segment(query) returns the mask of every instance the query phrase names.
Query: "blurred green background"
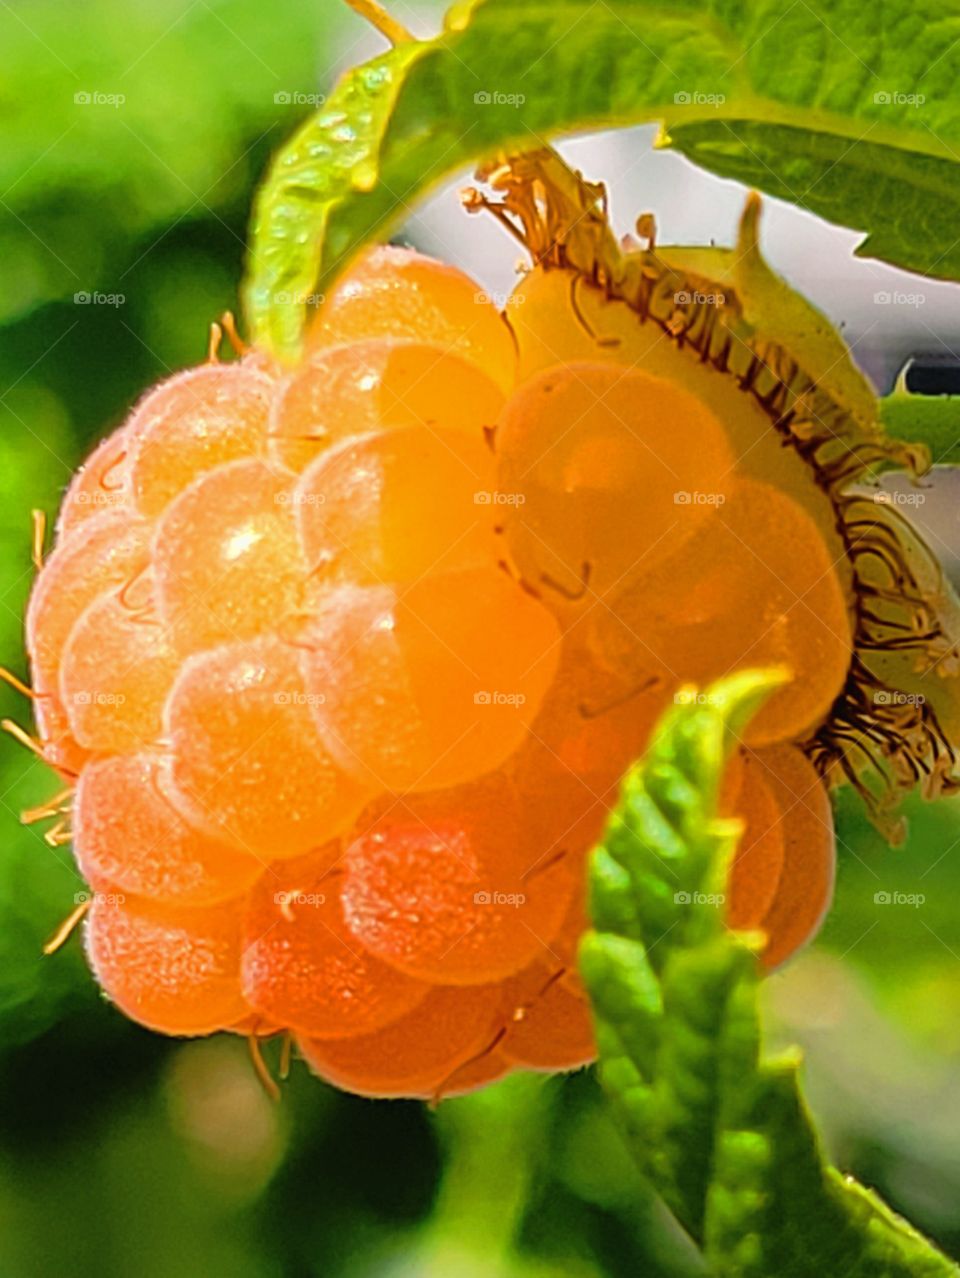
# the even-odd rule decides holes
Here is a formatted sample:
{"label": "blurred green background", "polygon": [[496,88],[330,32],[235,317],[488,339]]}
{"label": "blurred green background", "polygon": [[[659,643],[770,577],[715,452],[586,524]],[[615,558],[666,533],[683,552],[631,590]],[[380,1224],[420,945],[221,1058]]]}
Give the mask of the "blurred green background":
{"label": "blurred green background", "polygon": [[[593,1075],[521,1079],[431,1113],[418,1104],[365,1102],[338,1094],[296,1067],[279,1106],[262,1094],[240,1039],[177,1043],[136,1029],[100,1000],[73,939],[55,958],[41,958],[41,946],[70,909],[79,886],[67,849],[53,850],[17,814],[57,788],[44,768],[5,737],[0,746],[3,833],[0,890],[0,1278],[220,1275],[243,1278],[355,1275],[680,1275],[700,1272],[656,1203],[646,1198],[601,1104]],[[4,663],[23,676],[21,617],[30,582],[30,508],[54,511],[71,471],[96,439],[121,420],[140,392],[169,371],[204,358],[209,322],[236,305],[251,194],[271,152],[310,108],[300,97],[328,89],[336,66],[377,48],[358,20],[329,1],[84,0],[0,4],[0,414],[0,620]],[[805,1046],[809,1094],[834,1156],[958,1256],[960,1244],[960,806],[914,811],[908,845],[893,852],[866,828],[852,800],[839,809],[841,862],[836,906],[816,947],[766,984],[771,1038]],[[436,6],[394,10],[417,30],[429,29]],[[29,726],[28,706],[4,687],[2,712]],[[876,893],[923,895],[915,906],[877,903]]]}

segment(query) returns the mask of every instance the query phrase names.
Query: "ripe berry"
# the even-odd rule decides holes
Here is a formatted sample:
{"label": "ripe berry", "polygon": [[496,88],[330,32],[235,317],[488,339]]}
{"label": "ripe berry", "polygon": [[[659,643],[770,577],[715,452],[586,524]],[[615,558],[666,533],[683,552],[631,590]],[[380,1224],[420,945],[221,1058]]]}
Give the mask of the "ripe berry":
{"label": "ripe berry", "polygon": [[576,363],[553,366],[526,382],[510,399],[495,433],[500,490],[515,499],[505,506],[505,530],[510,549],[524,578],[535,587],[550,584],[563,595],[575,598],[587,583],[591,593],[602,593],[651,568],[694,533],[714,507],[697,503],[679,519],[677,498],[701,492],[722,498],[730,484],[734,458],[722,425],[706,405],[681,387],[639,371],[602,364]]}
{"label": "ripe berry", "polygon": [[532,962],[559,930],[578,882],[562,857],[546,859],[540,853],[538,825],[527,821],[521,800],[505,784],[464,787],[395,804],[345,851],[342,895],[347,928],[369,951],[403,972],[436,983],[476,985],[500,980]]}
{"label": "ripe berry", "polygon": [[517,354],[512,334],[501,314],[474,281],[455,268],[405,248],[382,246],[364,251],[320,307],[309,336],[312,346],[351,342],[382,336],[429,343],[442,351],[455,354],[481,368],[508,393],[513,389]]}
{"label": "ripe berry", "polygon": [[230,462],[197,479],[168,506],[156,525],[153,547],[159,617],[175,630],[179,650],[189,653],[234,640],[242,640],[273,629],[286,615],[294,613],[301,603],[306,567],[293,516],[292,497],[294,476],[278,466],[252,459]]}
{"label": "ripe berry", "polygon": [[829,798],[814,767],[798,747],[780,744],[746,756],[742,794],[735,808],[746,826],[731,872],[729,915],[734,926],[762,931],[767,938],[762,954],[764,965],[775,968],[816,932],[832,898],[836,855],[832,813]]}
{"label": "ripe berry", "polygon": [[493,459],[478,430],[473,433],[403,427],[356,437],[326,451],[303,473],[292,497],[312,584],[332,579],[362,583],[410,584],[425,576],[465,568],[480,568],[492,564],[496,551],[489,498],[495,483]]}
{"label": "ripe berry", "polygon": [[471,361],[439,348],[434,342],[406,341],[383,337],[313,350],[304,366],[291,376],[273,402],[268,439],[270,456],[299,472],[335,443],[368,432],[414,426],[432,431],[457,431],[480,442],[484,429],[493,427],[505,401],[503,392],[487,373]]}
{"label": "ripe berry", "polygon": [[267,861],[298,856],[346,830],[372,792],[340,769],[325,748],[310,713],[309,698],[300,677],[295,650],[274,636],[263,636],[253,640],[223,645],[188,659],[170,693],[165,710],[171,752],[171,798],[189,822]]}
{"label": "ripe berry", "polygon": [[172,630],[162,622],[156,608],[151,570],[138,577],[127,591],[101,594],[87,607],[74,624],[64,648],[60,673],[60,692],[75,740],[83,747],[99,754],[120,754],[149,745],[161,736],[163,707],[182,660],[174,646]]}
{"label": "ripe berry", "polygon": [[493,566],[486,569],[423,578],[403,588],[339,586],[319,598],[314,615],[301,636],[303,676],[324,744],[344,769],[367,783],[391,790],[431,789],[461,783],[499,766],[520,745],[555,672],[559,656],[558,630],[550,614]]}
{"label": "ripe berry", "polygon": [[170,798],[168,761],[154,752],[115,756],[92,762],[81,773],[74,802],[74,850],[80,870],[95,891],[109,893],[112,889],[157,901],[185,905],[206,905],[241,895],[261,875],[264,863],[195,829],[183,819]]}
{"label": "ripe berry", "polygon": [[123,894],[99,893],[90,909],[86,926],[86,953],[103,991],[133,1020],[167,1034],[206,1034],[232,1025],[249,1011],[240,991],[241,916],[230,902],[211,906],[178,906],[145,898],[123,898]]}
{"label": "ripe berry", "polygon": [[628,770],[680,688],[747,666],[788,663],[797,675],[754,720],[725,774],[721,807],[745,826],[728,885],[728,922],[765,933],[764,963],[776,965],[814,932],[832,887],[833,843],[826,789],[807,754],[849,682],[858,616],[833,504],[798,452],[787,453],[763,409],[744,397],[747,377],[649,327],[667,295],[618,300],[619,274],[578,275],[551,233],[552,256],[527,276],[510,324],[463,273],[404,249],[365,251],[316,312],[301,365],[280,370],[261,354],[190,370],[156,387],[78,474],[65,496],[56,546],[33,589],[27,621],[40,749],[71,783],[76,858],[95,894],[87,925],[87,956],[105,992],[132,1019],[170,1034],[289,1032],[316,1073],[361,1095],[453,1096],[517,1068],[570,1069],[595,1056],[593,1027],[575,956],[587,923],[586,865]]}
{"label": "ripe berry", "polygon": [[133,441],[129,463],[129,481],[133,503],[144,516],[154,517],[195,478],[230,461],[252,456],[264,450],[266,422],[274,389],[271,379],[258,369],[245,364],[209,364],[189,370],[165,382],[139,403],[126,430]]}
{"label": "ripe berry", "polygon": [[363,947],[347,928],[337,875],[330,875],[330,851],[323,851],[268,871],[251,895],[244,921],[243,990],[250,1005],[267,1018],[309,1035],[336,1040],[369,1033],[398,1020],[427,998],[431,986],[387,966]]}
{"label": "ripe berry", "polygon": [[[482,1052],[497,1033],[501,989],[493,984],[467,988],[436,986],[413,1010],[374,1033],[342,1039],[324,1039],[298,1036],[297,1042],[304,1059],[323,1078],[346,1090],[373,1097],[403,1096],[430,1099],[447,1091],[445,1085],[461,1067]],[[501,1062],[498,1073],[506,1067]]]}

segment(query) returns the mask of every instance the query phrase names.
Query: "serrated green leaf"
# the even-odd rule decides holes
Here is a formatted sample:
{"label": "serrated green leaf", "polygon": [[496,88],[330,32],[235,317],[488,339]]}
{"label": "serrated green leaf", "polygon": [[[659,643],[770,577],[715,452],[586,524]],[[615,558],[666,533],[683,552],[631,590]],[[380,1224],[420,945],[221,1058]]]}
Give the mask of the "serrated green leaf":
{"label": "serrated green leaf", "polygon": [[[717,898],[733,850],[729,829],[715,819],[716,795],[726,747],[778,678],[763,673],[724,682],[668,712],[655,734],[648,756],[627,775],[618,809],[591,867],[595,927],[581,947],[581,971],[596,1012],[601,1078],[641,1170],[700,1248],[717,1278],[909,1278],[956,1278],[959,1269],[869,1192],[828,1165],[800,1091],[796,1056],[762,1059],[757,1005],[758,965],[745,939],[725,930]],[[676,916],[664,931],[666,876],[679,882]],[[618,905],[618,892],[631,899]]]}
{"label": "serrated green leaf", "polygon": [[[534,149],[559,132],[658,119],[671,139],[708,168],[738,176],[868,234],[863,251],[947,279],[960,275],[954,229],[960,190],[956,161],[960,138],[960,115],[951,103],[960,67],[960,1],[880,0],[869,7],[852,0],[815,0],[785,7],[777,0],[610,0],[481,0],[453,9],[442,37],[404,45],[347,77],[319,114],[279,155],[257,208],[247,297],[255,338],[288,355],[296,354],[307,293],[324,290],[353,252],[371,237],[383,238],[419,195],[445,174],[503,148]],[[379,79],[373,98],[363,85],[364,74]],[[296,282],[293,289],[277,288],[277,280]]]}

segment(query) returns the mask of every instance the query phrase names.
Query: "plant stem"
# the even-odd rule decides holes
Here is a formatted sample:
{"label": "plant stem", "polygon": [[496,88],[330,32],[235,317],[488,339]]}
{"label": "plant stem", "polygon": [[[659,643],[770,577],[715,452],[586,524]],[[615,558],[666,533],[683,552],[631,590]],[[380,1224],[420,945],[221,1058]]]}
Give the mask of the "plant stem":
{"label": "plant stem", "polygon": [[395,19],[375,0],[346,0],[347,4],[360,16],[369,22],[395,46],[402,43],[413,42],[414,36]]}

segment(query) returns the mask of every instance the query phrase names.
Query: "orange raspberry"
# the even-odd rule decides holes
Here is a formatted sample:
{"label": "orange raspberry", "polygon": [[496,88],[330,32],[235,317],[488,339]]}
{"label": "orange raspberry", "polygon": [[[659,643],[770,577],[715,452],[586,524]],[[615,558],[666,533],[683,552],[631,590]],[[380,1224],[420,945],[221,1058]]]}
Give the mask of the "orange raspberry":
{"label": "orange raspberry", "polygon": [[101,594],[87,607],[74,624],[64,648],[60,673],[60,692],[75,739],[82,747],[101,754],[123,753],[151,744],[162,735],[162,709],[182,660],[175,647],[170,629],[164,625],[156,611],[152,571],[144,572],[126,591]]}
{"label": "orange raspberry", "polygon": [[430,343],[390,338],[357,341],[312,352],[304,366],[291,375],[273,403],[269,431],[269,453],[277,460],[299,472],[334,444],[367,432],[408,427],[459,432],[480,441],[484,430],[493,428],[504,402],[503,392],[485,371],[472,362]]}
{"label": "orange raspberry", "polygon": [[241,895],[262,874],[264,863],[191,827],[180,815],[169,796],[169,765],[162,756],[146,752],[95,760],[82,770],[74,802],[74,849],[79,868],[90,885],[99,892],[119,891],[165,903],[206,905]]}
{"label": "orange raspberry", "polygon": [[480,985],[510,976],[541,953],[560,928],[577,882],[562,857],[549,859],[538,856],[538,827],[526,821],[522,805],[506,786],[481,786],[427,795],[395,805],[346,850],[342,894],[346,923],[351,934],[386,963],[423,980],[450,985]]}
{"label": "orange raspberry", "polygon": [[266,860],[299,856],[347,829],[371,792],[340,770],[325,748],[316,729],[299,672],[295,650],[271,635],[222,646],[189,658],[172,689],[165,709],[170,749],[171,797],[188,822]]}
{"label": "orange raspberry", "polygon": [[365,950],[348,929],[340,899],[338,877],[329,873],[332,848],[268,871],[252,894],[244,921],[243,989],[249,1004],[268,1019],[309,1035],[331,1040],[368,1034],[401,1018],[428,997],[431,986],[393,969]]}
{"label": "orange raspberry", "polygon": [[241,640],[272,629],[284,615],[295,613],[301,602],[306,568],[293,517],[292,499],[294,476],[278,466],[255,460],[240,460],[218,467],[194,482],[170,504],[156,525],[153,547],[158,609],[162,620],[174,628],[180,651],[191,652],[233,640]]}
{"label": "orange raspberry", "polygon": [[744,762],[743,790],[735,809],[746,825],[730,875],[728,915],[733,926],[765,933],[766,941],[762,954],[764,964],[772,968],[783,962],[816,931],[832,899],[836,856],[832,812],[829,798],[813,765],[796,746],[780,745],[748,754]]}
{"label": "orange raspberry", "polygon": [[493,458],[479,433],[405,427],[355,437],[323,453],[302,475],[292,497],[312,584],[334,579],[363,583],[412,583],[425,576],[465,568],[480,568],[492,564],[496,550],[489,497],[495,484]]}
{"label": "orange raspberry", "polygon": [[490,568],[422,578],[403,588],[340,586],[319,598],[316,611],[301,637],[303,674],[324,743],[342,767],[368,784],[394,790],[431,789],[467,781],[499,766],[519,746],[552,679],[559,658],[558,631],[550,614],[491,564]]}
{"label": "orange raspberry", "polygon": [[512,389],[516,363],[516,349],[512,333],[498,310],[474,281],[454,267],[405,248],[380,245],[364,251],[322,304],[308,337],[312,345],[353,342],[383,336],[424,342],[477,364],[507,392]]}
{"label": "orange raspberry", "polygon": [[[746,826],[729,880],[729,923],[765,933],[764,963],[777,964],[813,933],[831,891],[833,847],[828,800],[809,745],[848,679],[854,641],[851,593],[819,516],[824,492],[807,490],[763,438],[752,444],[712,369],[676,374],[682,351],[630,339],[623,303],[579,289],[614,335],[600,343],[566,307],[571,293],[534,271],[518,356],[511,327],[466,275],[407,250],[373,249],[336,285],[315,317],[302,364],[282,371],[259,353],[187,371],[154,389],[80,471],[65,496],[56,545],[34,587],[26,619],[41,753],[70,782],[76,858],[95,895],[86,930],[88,960],[105,992],[130,1018],[169,1034],[288,1032],[318,1075],[364,1095],[442,1097],[477,1087],[516,1068],[567,1070],[593,1059],[596,1042],[575,955],[587,921],[586,868],[628,767],[644,752],[653,725],[683,688],[749,664],[788,663],[798,676],[759,715],[727,770],[721,806]],[[563,331],[536,344],[529,335],[536,318]]]}
{"label": "orange raspberry", "polygon": [[467,988],[435,987],[416,1008],[375,1033],[342,1039],[323,1039],[298,1036],[298,1045],[304,1058],[323,1079],[351,1092],[376,1097],[402,1096],[429,1099],[445,1091],[444,1084],[488,1045],[496,1031],[496,1015],[500,1005],[500,991],[496,985]]}
{"label": "orange raspberry", "polygon": [[138,1022],[166,1034],[205,1034],[230,1026],[250,1011],[240,992],[241,916],[231,904],[185,907],[143,898],[124,898],[122,894],[99,893],[95,899],[86,924],[86,954],[101,986],[122,1011]]}
{"label": "orange raspberry", "polygon": [[229,462],[252,456],[264,450],[267,418],[274,390],[273,382],[263,371],[246,363],[222,365],[210,364],[186,371],[161,384],[138,405],[126,430],[132,441],[128,480],[134,505],[145,516],[155,516],[196,477]]}

